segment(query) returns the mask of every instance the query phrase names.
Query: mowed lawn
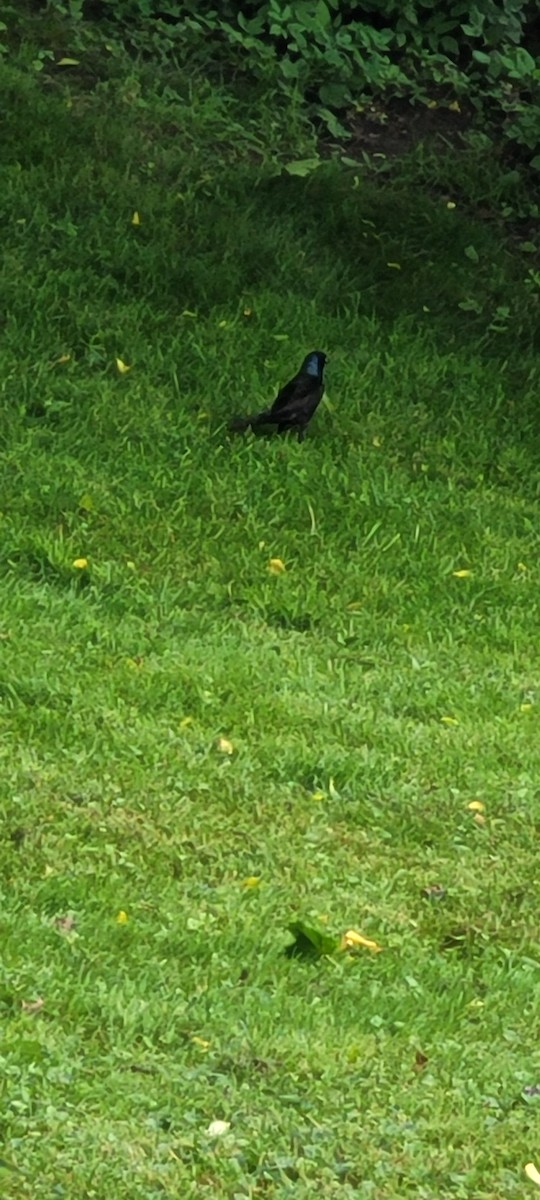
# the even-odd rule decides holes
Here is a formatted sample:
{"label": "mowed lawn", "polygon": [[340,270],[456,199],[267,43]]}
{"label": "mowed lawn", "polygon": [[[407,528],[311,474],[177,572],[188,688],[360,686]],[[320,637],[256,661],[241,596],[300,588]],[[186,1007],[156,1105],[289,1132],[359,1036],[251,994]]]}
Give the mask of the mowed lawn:
{"label": "mowed lawn", "polygon": [[[0,672],[2,1135],[0,1183],[5,1200],[150,1200],[167,1197],[518,1200],[535,1192],[522,1167],[540,1156],[540,989],[538,845],[540,826],[539,655],[540,427],[537,355],[539,259],[467,206],[465,187],[498,186],[474,149],[440,163],[432,195],[405,172],[378,186],[358,169],[326,163],[306,179],[276,174],[257,142],[258,111],[245,122],[221,94],[195,81],[189,99],[160,98],[126,75],[83,86],[13,65],[3,67],[1,335]],[[327,393],[305,440],[229,437],[228,417],[265,405],[314,347],[328,352]],[[298,920],[337,936],[353,929],[381,947],[305,960],[285,955]]]}

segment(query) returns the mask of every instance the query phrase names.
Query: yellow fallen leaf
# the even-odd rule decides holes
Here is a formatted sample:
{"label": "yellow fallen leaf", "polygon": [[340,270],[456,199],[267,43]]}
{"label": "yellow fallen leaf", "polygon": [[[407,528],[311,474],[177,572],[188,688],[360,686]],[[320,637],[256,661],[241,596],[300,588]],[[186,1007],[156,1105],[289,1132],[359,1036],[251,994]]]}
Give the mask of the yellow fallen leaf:
{"label": "yellow fallen leaf", "polygon": [[449,726],[457,726],[459,723],[458,719],[451,716],[441,716],[441,722]]}
{"label": "yellow fallen leaf", "polygon": [[461,112],[461,108],[459,102],[456,100],[449,104],[449,110],[455,112]]}
{"label": "yellow fallen leaf", "polygon": [[131,219],[131,224],[134,226],[138,226],[142,223],[141,222],[140,216],[138,211],[134,211],[134,212]]}
{"label": "yellow fallen leaf", "polygon": [[472,571],[468,569],[460,569],[452,572],[453,576],[459,578],[466,578],[472,576]]}
{"label": "yellow fallen leaf", "polygon": [[74,559],[72,565],[74,569],[83,570],[88,567],[88,560],[83,557]]}
{"label": "yellow fallen leaf", "polygon": [[397,270],[401,270],[401,264],[398,262],[387,262],[386,264],[388,268],[396,269]]}
{"label": "yellow fallen leaf", "polygon": [[268,565],[268,569],[271,573],[278,574],[286,572],[286,567],[283,561],[279,558],[270,558]]}
{"label": "yellow fallen leaf", "polygon": [[136,569],[136,565],[134,561],[132,560],[126,560],[126,567],[130,570],[134,570]]}
{"label": "yellow fallen leaf", "polygon": [[430,308],[428,306],[424,305],[422,307],[422,311],[426,313],[428,313],[430,312]]}
{"label": "yellow fallen leaf", "polygon": [[194,719],[193,717],[188,715],[181,719],[179,723],[180,728],[185,728],[192,724]]}
{"label": "yellow fallen leaf", "polygon": [[128,918],[127,914],[124,910],[120,910],[116,917],[116,922],[119,924],[125,924],[128,922]]}
{"label": "yellow fallen leaf", "polygon": [[246,306],[243,310],[243,316],[247,318],[251,316],[252,314],[252,309]]}
{"label": "yellow fallen leaf", "polygon": [[530,1180],[539,1186],[540,1186],[540,1173],[536,1167],[534,1163],[530,1162],[525,1165],[524,1169],[525,1173]]}
{"label": "yellow fallen leaf", "polygon": [[359,948],[364,948],[376,953],[381,952],[382,948],[377,942],[362,935],[354,930],[348,930],[342,937],[340,945],[340,949],[345,950],[353,950]]}
{"label": "yellow fallen leaf", "polygon": [[325,799],[325,793],[320,790],[315,790],[311,795],[311,799],[315,801],[320,801]]}
{"label": "yellow fallen leaf", "polygon": [[520,705],[520,711],[523,712],[528,712],[532,710],[533,706],[531,702],[525,702],[521,704]]}
{"label": "yellow fallen leaf", "polygon": [[210,1046],[211,1042],[196,1035],[193,1035],[191,1038],[192,1043],[198,1047],[203,1050],[207,1050]]}
{"label": "yellow fallen leaf", "polygon": [[62,933],[68,934],[73,932],[76,924],[75,919],[72,914],[68,914],[56,917],[54,923],[56,928]]}
{"label": "yellow fallen leaf", "polygon": [[482,801],[476,800],[472,800],[467,806],[468,810],[474,812],[479,812],[481,813],[485,811],[485,806]]}
{"label": "yellow fallen leaf", "polygon": [[234,751],[233,745],[227,738],[221,737],[218,741],[217,746],[218,750],[222,753],[228,755],[232,755]]}
{"label": "yellow fallen leaf", "polygon": [[73,58],[68,57],[64,57],[56,62],[56,66],[72,66],[79,65],[80,60]]}
{"label": "yellow fallen leaf", "polygon": [[452,201],[448,201],[446,207],[450,210],[454,210],[456,207],[456,203]]}
{"label": "yellow fallen leaf", "polygon": [[121,358],[117,357],[116,360],[116,364],[118,372],[122,375],[128,373],[132,369],[131,366],[126,364]]}
{"label": "yellow fallen leaf", "polygon": [[520,571],[528,571],[528,567],[522,562],[518,562],[517,566]]}
{"label": "yellow fallen leaf", "polygon": [[35,1000],[31,1001],[22,1000],[21,1005],[22,1011],[23,1011],[30,1015],[38,1013],[43,1007],[45,1003],[43,997],[39,997]]}
{"label": "yellow fallen leaf", "polygon": [[242,882],[242,886],[246,888],[255,888],[260,884],[261,880],[261,876],[250,876],[245,878]]}
{"label": "yellow fallen leaf", "polygon": [[58,357],[55,361],[56,364],[63,364],[69,362],[71,359],[71,354],[67,353],[68,354],[63,354]]}
{"label": "yellow fallen leaf", "polygon": [[372,445],[378,448],[382,446],[382,441],[380,437],[376,436],[372,438]]}
{"label": "yellow fallen leaf", "polygon": [[228,321],[226,320],[222,320],[218,322],[218,328],[222,329],[227,327],[228,325]]}
{"label": "yellow fallen leaf", "polygon": [[438,103],[436,100],[432,99],[428,101],[427,106],[429,109],[433,109],[437,107],[438,107]]}

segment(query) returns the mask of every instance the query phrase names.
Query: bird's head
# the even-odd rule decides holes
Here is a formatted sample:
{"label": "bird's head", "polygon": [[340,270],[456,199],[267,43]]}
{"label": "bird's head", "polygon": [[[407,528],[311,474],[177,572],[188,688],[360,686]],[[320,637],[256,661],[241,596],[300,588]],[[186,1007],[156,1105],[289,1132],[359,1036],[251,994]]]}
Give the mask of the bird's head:
{"label": "bird's head", "polygon": [[309,353],[304,360],[301,370],[311,376],[322,379],[324,369],[327,357],[325,353],[321,351],[316,350]]}

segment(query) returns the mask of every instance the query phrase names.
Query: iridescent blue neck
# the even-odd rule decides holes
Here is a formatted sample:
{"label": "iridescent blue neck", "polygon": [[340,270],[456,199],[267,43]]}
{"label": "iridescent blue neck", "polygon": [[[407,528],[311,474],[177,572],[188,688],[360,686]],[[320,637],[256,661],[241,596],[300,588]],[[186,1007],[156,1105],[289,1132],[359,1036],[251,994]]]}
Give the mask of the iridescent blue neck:
{"label": "iridescent blue neck", "polygon": [[313,354],[307,358],[304,369],[308,375],[318,378],[320,374],[320,368],[319,359],[317,354]]}

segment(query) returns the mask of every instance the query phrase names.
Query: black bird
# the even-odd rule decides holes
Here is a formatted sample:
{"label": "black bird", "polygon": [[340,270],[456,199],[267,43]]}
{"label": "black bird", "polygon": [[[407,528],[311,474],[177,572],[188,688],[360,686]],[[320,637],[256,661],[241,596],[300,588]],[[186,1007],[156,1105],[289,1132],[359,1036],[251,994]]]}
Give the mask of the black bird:
{"label": "black bird", "polygon": [[237,417],[230,422],[229,429],[234,432],[245,432],[248,428],[257,429],[266,426],[276,427],[278,432],[293,429],[298,431],[298,442],[303,441],[307,427],[322,398],[324,390],[323,374],[327,356],[322,351],[312,351],[306,356],[298,373],[286,384],[282,387],[271,407],[249,417]]}

